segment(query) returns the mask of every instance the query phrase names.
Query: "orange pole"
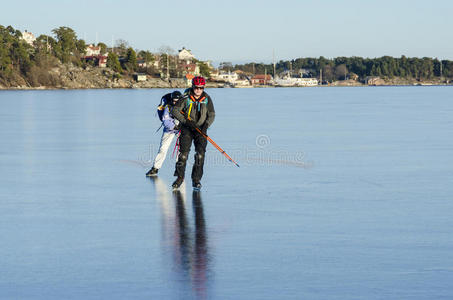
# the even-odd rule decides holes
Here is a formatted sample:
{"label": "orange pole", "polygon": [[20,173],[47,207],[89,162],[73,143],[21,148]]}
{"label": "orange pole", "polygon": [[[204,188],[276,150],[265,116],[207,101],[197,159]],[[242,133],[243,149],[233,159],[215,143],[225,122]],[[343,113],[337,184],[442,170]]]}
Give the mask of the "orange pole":
{"label": "orange pole", "polygon": [[239,164],[234,161],[223,149],[219,146],[208,136],[202,132],[199,128],[195,127],[196,130],[204,137],[218,150],[229,160],[233,163],[238,167],[240,167]]}
{"label": "orange pole", "polygon": [[[196,130],[204,137],[219,151],[230,161],[236,165],[238,167],[240,167],[238,163],[237,163],[219,146],[208,136],[202,132],[199,128],[195,127]],[[185,115],[185,114],[182,110],[181,112],[180,110],[181,114]]]}

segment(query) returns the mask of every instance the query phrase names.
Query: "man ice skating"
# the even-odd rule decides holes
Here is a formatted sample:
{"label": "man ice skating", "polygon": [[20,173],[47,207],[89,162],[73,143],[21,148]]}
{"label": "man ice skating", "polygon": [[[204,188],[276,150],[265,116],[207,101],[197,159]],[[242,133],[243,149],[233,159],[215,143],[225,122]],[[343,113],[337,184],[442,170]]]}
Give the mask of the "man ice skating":
{"label": "man ice skating", "polygon": [[179,188],[184,180],[186,164],[191,145],[193,140],[195,148],[195,154],[194,163],[191,176],[192,182],[192,186],[197,189],[201,188],[201,179],[203,175],[203,168],[207,143],[207,139],[195,130],[198,128],[205,134],[215,119],[215,111],[211,97],[204,91],[206,81],[202,76],[193,77],[192,86],[184,96],[175,106],[173,110],[173,114],[176,119],[180,121],[181,125],[180,146],[180,151],[176,165],[174,175],[178,177],[173,184],[173,188]]}
{"label": "man ice skating", "polygon": [[158,153],[155,158],[152,169],[147,172],[146,175],[148,177],[157,175],[158,171],[161,167],[166,157],[166,155],[173,139],[179,131],[179,121],[174,119],[172,112],[174,106],[181,97],[183,95],[178,91],[174,91],[163,96],[161,100],[161,104],[158,108],[158,114],[160,119],[162,123],[163,129],[160,145]]}

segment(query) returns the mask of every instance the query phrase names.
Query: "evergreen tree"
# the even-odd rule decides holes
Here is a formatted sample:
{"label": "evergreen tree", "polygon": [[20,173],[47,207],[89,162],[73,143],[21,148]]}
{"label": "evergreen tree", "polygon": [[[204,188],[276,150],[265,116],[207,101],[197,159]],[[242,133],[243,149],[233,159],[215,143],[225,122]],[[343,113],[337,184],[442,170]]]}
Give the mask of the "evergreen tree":
{"label": "evergreen tree", "polygon": [[107,66],[116,72],[121,72],[123,71],[117,55],[115,53],[111,52],[108,54],[107,65]]}
{"label": "evergreen tree", "polygon": [[0,71],[5,74],[10,71],[11,67],[11,60],[10,56],[9,49],[10,48],[12,43],[12,39],[7,29],[2,26],[0,26]]}
{"label": "evergreen tree", "polygon": [[104,43],[101,42],[96,45],[99,47],[100,47],[100,53],[103,55],[107,53],[107,45]]}
{"label": "evergreen tree", "polygon": [[149,51],[140,51],[139,54],[140,57],[143,58],[146,63],[151,63],[155,61],[155,56]]}
{"label": "evergreen tree", "polygon": [[137,57],[136,53],[132,48],[128,48],[127,51],[126,57],[125,68],[129,71],[136,71],[138,67],[137,62]]}
{"label": "evergreen tree", "polygon": [[199,65],[201,75],[207,78],[211,77],[210,70],[207,64],[203,62],[198,62],[198,67]]}
{"label": "evergreen tree", "polygon": [[72,54],[77,50],[77,38],[76,34],[74,30],[68,27],[61,27],[52,30],[57,40],[57,44],[54,50],[55,55],[64,63],[69,62]]}

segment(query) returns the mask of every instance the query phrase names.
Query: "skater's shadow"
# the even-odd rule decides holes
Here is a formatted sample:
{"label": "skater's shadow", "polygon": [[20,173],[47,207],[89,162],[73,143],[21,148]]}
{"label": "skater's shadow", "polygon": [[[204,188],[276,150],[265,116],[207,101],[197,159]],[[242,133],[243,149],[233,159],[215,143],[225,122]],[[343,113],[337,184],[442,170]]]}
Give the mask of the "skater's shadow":
{"label": "skater's shadow", "polygon": [[[192,192],[193,222],[188,214],[186,196],[184,188],[176,190],[171,193],[169,186],[164,183],[160,178],[156,177],[150,179],[154,184],[156,191],[156,197],[161,209],[162,219],[162,239],[161,243],[165,257],[164,261],[168,261],[170,255],[171,270],[175,280],[179,282],[185,282],[191,286],[191,290],[196,294],[196,298],[201,299],[206,299],[208,294],[207,289],[211,278],[210,273],[210,265],[212,258],[209,252],[208,239],[201,192]],[[171,202],[174,202],[174,210],[171,209]]]}
{"label": "skater's shadow", "polygon": [[207,297],[207,286],[209,275],[209,267],[210,259],[207,240],[206,224],[204,214],[203,205],[200,192],[192,192],[192,203],[194,222],[194,231],[188,221],[185,205],[184,196],[180,190],[173,192],[175,203],[177,220],[176,224],[179,234],[179,242],[178,249],[181,259],[181,269],[189,275],[193,288],[196,293],[197,297],[203,299]]}

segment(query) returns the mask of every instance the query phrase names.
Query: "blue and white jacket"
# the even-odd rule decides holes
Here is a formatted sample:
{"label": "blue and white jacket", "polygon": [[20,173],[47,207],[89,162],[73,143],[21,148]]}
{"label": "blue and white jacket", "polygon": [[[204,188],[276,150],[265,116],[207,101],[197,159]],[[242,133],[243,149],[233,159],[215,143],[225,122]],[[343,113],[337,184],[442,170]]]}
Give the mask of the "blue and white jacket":
{"label": "blue and white jacket", "polygon": [[171,113],[172,106],[166,105],[164,108],[164,110],[162,116],[162,123],[164,128],[164,132],[174,133],[174,134],[178,133],[179,129],[178,130],[174,130],[175,126],[179,125],[179,121],[174,118]]}

